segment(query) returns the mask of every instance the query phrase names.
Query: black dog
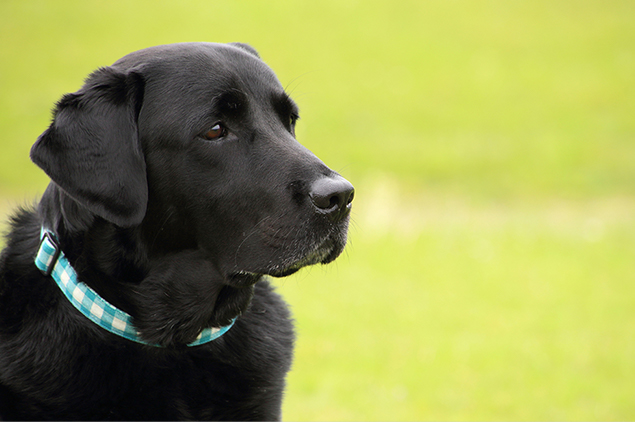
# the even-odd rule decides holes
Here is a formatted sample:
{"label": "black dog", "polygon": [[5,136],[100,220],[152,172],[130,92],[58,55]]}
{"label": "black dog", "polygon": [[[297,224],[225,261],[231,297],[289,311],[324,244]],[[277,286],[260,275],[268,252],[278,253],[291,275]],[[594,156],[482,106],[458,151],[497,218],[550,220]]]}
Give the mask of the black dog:
{"label": "black dog", "polygon": [[[188,43],[155,47],[135,52],[91,74],[78,92],[64,96],[57,105],[52,123],[31,149],[31,159],[52,178],[36,210],[22,210],[14,218],[0,262],[0,417],[6,419],[280,419],[285,376],[291,364],[294,335],[288,309],[263,276],[287,276],[304,266],[333,261],[344,249],[354,187],[294,140],[294,128],[299,112],[274,75],[251,47],[241,44]],[[123,320],[111,316],[109,329],[91,319],[112,309],[130,317],[129,336],[118,333]],[[64,270],[85,290],[63,293]],[[101,297],[85,304],[92,291]],[[33,262],[44,254],[43,265]]]}

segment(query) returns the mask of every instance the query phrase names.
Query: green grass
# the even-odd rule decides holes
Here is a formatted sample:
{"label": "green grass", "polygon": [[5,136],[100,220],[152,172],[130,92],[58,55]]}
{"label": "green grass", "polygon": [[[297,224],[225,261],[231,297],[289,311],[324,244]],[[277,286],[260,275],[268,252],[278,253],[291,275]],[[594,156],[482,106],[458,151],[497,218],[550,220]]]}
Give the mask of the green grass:
{"label": "green grass", "polygon": [[[294,401],[287,402],[288,414],[304,420],[419,420],[602,420],[628,418],[635,412],[633,401],[635,366],[631,358],[635,350],[635,241],[635,224],[631,219],[632,205],[606,203],[550,204],[546,207],[528,209],[524,206],[469,206],[451,201],[434,202],[421,198],[413,210],[411,197],[402,202],[385,196],[384,211],[359,216],[348,253],[331,269],[314,269],[283,283],[282,290],[293,305],[301,334],[295,369],[291,376],[290,397],[298,397],[300,408],[293,407]],[[384,223],[373,231],[372,226],[378,219]],[[386,216],[400,215],[400,219],[382,219]]]}
{"label": "green grass", "polygon": [[0,214],[20,201],[29,202],[46,187],[47,179],[27,158],[30,146],[49,123],[52,104],[64,93],[76,90],[89,72],[141,47],[177,41],[245,41],[256,47],[300,105],[299,139],[332,167],[350,179],[357,189],[350,245],[340,260],[328,267],[308,269],[276,283],[293,307],[299,334],[295,364],[290,376],[284,414],[288,420],[622,420],[635,418],[635,88],[635,4],[629,0],[577,1],[344,1],[303,2],[295,1],[63,1],[6,0],[0,4],[0,191]]}

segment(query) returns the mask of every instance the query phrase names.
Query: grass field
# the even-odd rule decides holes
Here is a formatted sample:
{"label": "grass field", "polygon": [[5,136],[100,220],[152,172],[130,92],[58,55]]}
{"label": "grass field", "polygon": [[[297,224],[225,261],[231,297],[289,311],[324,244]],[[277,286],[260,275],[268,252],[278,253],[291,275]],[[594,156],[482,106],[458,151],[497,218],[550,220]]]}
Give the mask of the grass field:
{"label": "grass field", "polygon": [[63,1],[5,0],[0,5],[0,216],[15,204],[32,201],[46,187],[47,179],[28,159],[29,147],[47,126],[53,104],[63,93],[76,90],[87,73],[141,47],[181,41],[245,41],[257,48],[301,106],[298,139],[355,184],[357,190],[349,247],[334,265],[307,269],[276,283],[293,308],[300,336],[283,412],[286,420],[631,420],[635,418],[635,23],[635,4],[629,0],[579,1],[329,1]]}

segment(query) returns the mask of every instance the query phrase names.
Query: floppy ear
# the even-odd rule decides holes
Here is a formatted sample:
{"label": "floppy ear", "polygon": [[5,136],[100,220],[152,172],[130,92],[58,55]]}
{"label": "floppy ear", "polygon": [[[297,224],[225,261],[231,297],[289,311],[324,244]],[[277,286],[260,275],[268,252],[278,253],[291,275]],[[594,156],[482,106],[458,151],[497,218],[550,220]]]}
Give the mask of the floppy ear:
{"label": "floppy ear", "polygon": [[251,46],[251,45],[243,43],[235,42],[233,42],[228,44],[239,48],[253,55],[258,58],[260,58],[260,56],[256,49]]}
{"label": "floppy ear", "polygon": [[139,70],[124,72],[111,68],[102,68],[91,74],[82,88],[78,92],[66,95],[58,102],[51,125],[38,139],[31,149],[30,157],[58,186],[79,203],[97,215],[122,227],[137,225],[143,220],[146,211],[148,196],[145,162],[138,135],[137,120],[143,98],[144,82]]}

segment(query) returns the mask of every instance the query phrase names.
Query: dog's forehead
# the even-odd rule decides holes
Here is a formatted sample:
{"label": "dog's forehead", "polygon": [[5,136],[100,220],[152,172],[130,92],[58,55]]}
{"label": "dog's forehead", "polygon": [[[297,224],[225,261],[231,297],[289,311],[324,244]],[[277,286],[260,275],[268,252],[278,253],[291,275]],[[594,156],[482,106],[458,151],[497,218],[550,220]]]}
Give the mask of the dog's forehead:
{"label": "dog's forehead", "polygon": [[246,88],[254,84],[262,88],[264,84],[270,89],[277,91],[283,89],[275,74],[255,53],[251,48],[238,45],[209,43],[179,43],[152,47],[128,54],[112,65],[123,70],[140,69],[149,81],[164,85],[169,84],[176,89],[187,88],[204,84],[227,88],[242,85]]}
{"label": "dog's forehead", "polygon": [[241,105],[253,111],[257,110],[266,114],[276,112],[276,106],[283,98],[291,104],[275,74],[257,55],[251,48],[238,45],[203,43],[188,43],[153,47],[132,53],[115,62],[112,67],[124,72],[132,71],[140,73],[145,81],[143,101],[139,117],[139,128],[145,139],[179,139],[185,133],[193,133],[201,130],[200,125],[212,116],[217,119],[219,100],[225,98],[230,93],[238,96],[228,97],[233,101],[238,101],[231,106]]}

